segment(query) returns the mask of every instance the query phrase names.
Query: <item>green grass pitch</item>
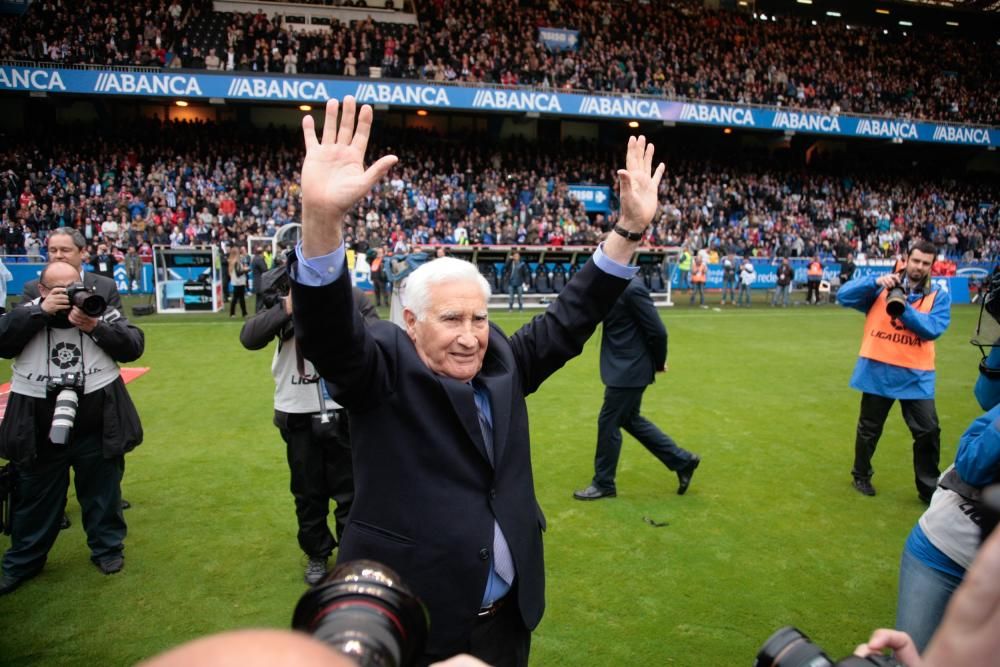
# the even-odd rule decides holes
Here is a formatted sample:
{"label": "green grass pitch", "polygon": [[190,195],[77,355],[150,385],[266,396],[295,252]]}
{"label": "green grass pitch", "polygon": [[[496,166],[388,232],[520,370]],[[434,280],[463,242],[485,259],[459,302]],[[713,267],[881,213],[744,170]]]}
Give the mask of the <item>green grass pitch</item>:
{"label": "green grass pitch", "polygon": [[[617,481],[618,498],[583,504],[570,496],[591,477],[596,425],[603,390],[597,370],[599,337],[529,400],[537,494],[549,521],[546,535],[547,611],[533,638],[532,665],[678,665],[696,667],[749,665],[762,642],[780,625],[795,624],[836,657],[846,655],[876,627],[893,624],[898,561],[906,535],[923,509],[912,482],[911,442],[897,407],[893,410],[874,460],[877,497],[865,498],[852,489],[850,473],[859,394],[848,387],[864,316],[832,305],[773,310],[759,303],[751,310],[674,307],[661,312],[670,334],[669,370],[645,394],[643,413],[703,460],[686,497],[676,496],[676,477],[626,435]],[[0,601],[0,665],[128,665],[192,638],[236,627],[286,627],[304,586],[283,444],[272,422],[271,353],[245,351],[238,343],[240,323],[223,315],[156,317],[135,320],[146,332],[146,355],[137,363],[153,370],[128,386],[145,424],[145,443],[128,457],[123,493],[130,501],[125,571],[107,578],[90,564],[76,499],[68,502],[73,527],[60,535],[42,575]],[[937,405],[943,432],[942,468],[952,460],[959,435],[979,412],[972,393],[980,353],[968,343],[979,309],[957,306],[950,329],[937,344]],[[510,333],[530,315],[497,313],[493,318]]]}

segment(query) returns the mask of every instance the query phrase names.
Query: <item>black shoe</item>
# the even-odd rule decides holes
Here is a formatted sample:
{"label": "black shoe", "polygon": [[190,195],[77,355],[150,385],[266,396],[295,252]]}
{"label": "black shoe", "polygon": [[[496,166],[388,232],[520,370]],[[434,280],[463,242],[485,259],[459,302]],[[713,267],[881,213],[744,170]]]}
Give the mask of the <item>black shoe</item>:
{"label": "black shoe", "polygon": [[328,562],[328,558],[313,557],[309,557],[307,565],[304,574],[304,580],[308,585],[313,586],[321,582],[327,574]]}
{"label": "black shoe", "polygon": [[59,530],[65,530],[71,527],[71,522],[67,515],[64,513],[61,522],[60,520]]}
{"label": "black shoe", "polygon": [[677,473],[679,484],[677,491],[677,495],[684,495],[688,489],[695,471],[700,463],[700,458],[695,454],[686,467],[681,470],[678,470]]}
{"label": "black shoe", "polygon": [[122,510],[126,510],[130,508],[131,506],[130,502],[126,499],[122,499],[121,504],[121,508]]}
{"label": "black shoe", "polygon": [[588,487],[582,490],[574,491],[573,497],[578,500],[595,500],[610,497],[616,497],[616,491],[600,489],[590,484]]}
{"label": "black shoe", "polygon": [[876,491],[869,478],[854,478],[853,485],[856,490],[866,496],[876,496]]}
{"label": "black shoe", "polygon": [[932,494],[926,494],[918,491],[918,496],[920,501],[926,505],[929,505],[932,499]]}
{"label": "black shoe", "polygon": [[95,564],[102,573],[106,575],[110,575],[122,571],[124,564],[124,559],[123,555],[118,555],[96,562]]}
{"label": "black shoe", "polygon": [[17,577],[5,574],[0,577],[0,596],[3,596],[16,590],[20,585],[39,574],[41,570],[40,569],[21,577]]}

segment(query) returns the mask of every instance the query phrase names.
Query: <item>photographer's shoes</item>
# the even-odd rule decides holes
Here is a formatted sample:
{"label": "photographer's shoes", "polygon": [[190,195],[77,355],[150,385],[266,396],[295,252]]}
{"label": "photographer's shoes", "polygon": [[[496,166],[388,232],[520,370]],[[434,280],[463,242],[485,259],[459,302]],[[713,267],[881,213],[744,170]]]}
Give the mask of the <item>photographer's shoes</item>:
{"label": "photographer's shoes", "polygon": [[306,567],[304,576],[305,582],[311,586],[318,584],[327,575],[327,559],[310,557]]}
{"label": "photographer's shoes", "polygon": [[677,495],[684,495],[689,487],[694,473],[700,463],[700,457],[695,455],[683,469],[677,471],[677,473],[679,484],[677,491]]}
{"label": "photographer's shoes", "polygon": [[124,563],[124,559],[123,555],[119,555],[95,562],[95,564],[102,573],[106,575],[114,574],[119,572],[123,569]]}
{"label": "photographer's shoes", "polygon": [[594,500],[611,497],[616,497],[616,490],[606,490],[598,488],[593,485],[591,485],[584,489],[573,492],[573,497],[578,500]]}
{"label": "photographer's shoes", "polygon": [[39,574],[41,570],[39,569],[29,574],[19,577],[4,574],[0,579],[0,596],[3,596],[16,590],[20,585]]}
{"label": "photographer's shoes", "polygon": [[876,491],[874,487],[871,483],[870,479],[866,478],[854,478],[853,485],[857,491],[866,496],[876,496]]}

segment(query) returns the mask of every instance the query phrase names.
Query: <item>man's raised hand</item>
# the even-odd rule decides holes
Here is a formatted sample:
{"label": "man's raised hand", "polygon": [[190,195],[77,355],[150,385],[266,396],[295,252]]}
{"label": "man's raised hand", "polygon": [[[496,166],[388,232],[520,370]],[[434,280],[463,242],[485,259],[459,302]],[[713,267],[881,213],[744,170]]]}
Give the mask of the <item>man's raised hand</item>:
{"label": "man's raised hand", "polygon": [[629,138],[626,158],[626,168],[619,170],[621,211],[619,224],[630,232],[642,233],[652,220],[658,207],[658,188],[666,166],[661,162],[652,172],[654,149],[653,143],[648,145],[644,136],[633,137]]}
{"label": "man's raised hand", "polygon": [[322,142],[317,138],[314,119],[309,115],[304,116],[302,123],[306,152],[301,175],[302,193],[303,253],[307,258],[327,254],[338,248],[342,240],[343,217],[350,208],[370,191],[399,159],[393,155],[385,155],[365,170],[364,157],[372,125],[373,111],[369,105],[363,105],[359,112],[354,98],[348,95],[344,100],[339,126],[337,120],[340,104],[334,98],[327,102]]}

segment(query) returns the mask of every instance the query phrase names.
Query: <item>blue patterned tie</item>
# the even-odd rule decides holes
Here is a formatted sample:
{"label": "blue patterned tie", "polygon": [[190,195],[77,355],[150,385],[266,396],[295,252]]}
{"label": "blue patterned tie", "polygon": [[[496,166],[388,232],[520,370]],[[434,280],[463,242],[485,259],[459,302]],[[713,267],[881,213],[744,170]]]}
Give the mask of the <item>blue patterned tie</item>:
{"label": "blue patterned tie", "polygon": [[[509,585],[514,581],[514,569],[513,560],[507,542],[497,521],[495,519],[494,524],[493,549],[493,566],[497,574]],[[490,462],[494,464],[493,430],[490,422],[480,407],[480,400],[488,400],[485,392],[476,391],[477,399],[476,404],[478,417],[485,446]]]}

